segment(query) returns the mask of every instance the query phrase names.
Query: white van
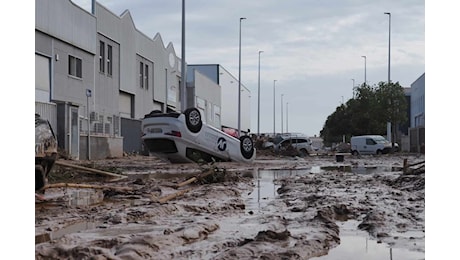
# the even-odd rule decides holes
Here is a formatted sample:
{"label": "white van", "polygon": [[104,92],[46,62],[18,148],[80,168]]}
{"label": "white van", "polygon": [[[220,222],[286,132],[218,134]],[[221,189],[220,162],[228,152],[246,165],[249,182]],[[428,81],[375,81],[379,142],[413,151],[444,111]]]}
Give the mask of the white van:
{"label": "white van", "polygon": [[382,154],[389,153],[392,148],[392,144],[381,135],[363,135],[361,136],[355,136],[351,137],[351,151],[353,155],[364,154]]}

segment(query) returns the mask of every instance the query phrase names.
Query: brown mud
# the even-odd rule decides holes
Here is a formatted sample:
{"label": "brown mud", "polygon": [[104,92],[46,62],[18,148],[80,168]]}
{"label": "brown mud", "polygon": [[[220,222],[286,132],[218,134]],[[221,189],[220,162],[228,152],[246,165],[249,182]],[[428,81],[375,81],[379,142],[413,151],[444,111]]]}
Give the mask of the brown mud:
{"label": "brown mud", "polygon": [[[133,156],[88,162],[82,161],[72,163],[129,176],[122,180],[111,182],[108,178],[86,173],[73,169],[58,166],[52,169],[50,183],[70,182],[97,185],[106,187],[97,189],[67,187],[46,189],[45,200],[35,202],[35,259],[308,259],[323,255],[340,244],[340,231],[338,223],[350,220],[356,221],[359,229],[368,233],[371,239],[396,247],[424,253],[425,249],[425,238],[402,235],[406,232],[425,233],[425,174],[404,174],[400,171],[391,171],[392,167],[401,167],[404,159],[414,162],[424,160],[424,156],[406,155],[396,155],[349,157],[339,163],[331,156],[311,156],[307,158],[270,156],[260,155],[252,165],[230,162],[201,165],[195,164],[171,164],[155,157]],[[391,167],[369,173],[362,174],[341,170],[341,166],[354,167]],[[294,175],[277,175],[273,173],[268,182],[260,177],[260,171],[271,172],[277,169],[296,171]],[[177,185],[208,170],[215,172],[181,188]],[[260,182],[269,183],[274,195],[261,194]],[[161,204],[160,199],[181,191],[185,192]],[[316,166],[325,167],[319,172],[311,171]],[[113,189],[109,187],[128,187],[132,189]]]}

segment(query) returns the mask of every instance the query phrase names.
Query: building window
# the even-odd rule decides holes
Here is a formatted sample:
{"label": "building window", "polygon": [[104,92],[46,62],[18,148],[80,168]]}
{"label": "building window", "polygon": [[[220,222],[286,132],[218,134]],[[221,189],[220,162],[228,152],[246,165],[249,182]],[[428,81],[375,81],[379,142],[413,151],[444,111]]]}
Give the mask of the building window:
{"label": "building window", "polygon": [[143,62],[140,62],[140,68],[139,83],[141,88],[143,88],[144,80],[144,66]]}
{"label": "building window", "polygon": [[149,71],[148,69],[149,67],[146,63],[145,68],[145,76],[144,74],[145,80],[145,87],[148,91],[149,85],[149,78],[148,80],[149,75]]}
{"label": "building window", "polygon": [[80,78],[82,78],[82,60],[73,56],[69,55],[68,64],[68,71],[69,75],[74,76]]}
{"label": "building window", "polygon": [[111,76],[112,74],[112,62],[113,64],[112,59],[113,59],[112,54],[112,47],[111,45],[107,45],[107,53],[108,51],[107,56],[107,74]]}
{"label": "building window", "polygon": [[100,41],[100,51],[99,62],[100,72],[103,73],[105,72],[105,45],[103,41]]}

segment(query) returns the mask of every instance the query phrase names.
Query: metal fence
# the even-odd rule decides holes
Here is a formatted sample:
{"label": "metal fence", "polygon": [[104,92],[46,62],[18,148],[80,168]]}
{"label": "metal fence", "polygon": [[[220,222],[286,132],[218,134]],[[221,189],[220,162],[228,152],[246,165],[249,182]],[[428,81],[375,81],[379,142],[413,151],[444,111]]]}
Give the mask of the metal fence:
{"label": "metal fence", "polygon": [[56,104],[52,103],[35,102],[35,113],[39,114],[43,119],[47,119],[50,123],[52,127],[56,134],[57,126],[57,109]]}
{"label": "metal fence", "polygon": [[120,123],[121,121],[121,136],[123,136],[123,151],[127,153],[142,153],[142,142],[141,137],[142,133],[141,128],[141,120],[125,118],[121,118]]}

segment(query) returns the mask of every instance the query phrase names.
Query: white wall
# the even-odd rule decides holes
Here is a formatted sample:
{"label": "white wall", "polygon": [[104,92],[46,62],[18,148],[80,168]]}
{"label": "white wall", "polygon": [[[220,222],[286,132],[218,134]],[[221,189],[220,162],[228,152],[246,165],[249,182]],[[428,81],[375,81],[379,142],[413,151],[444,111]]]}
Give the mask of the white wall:
{"label": "white wall", "polygon": [[[238,90],[239,88],[238,79],[236,78],[221,66],[219,68],[219,84],[222,90],[222,125],[230,128],[238,129]],[[241,85],[241,131],[246,132],[251,126],[250,121],[251,113],[250,109],[251,95],[249,89],[242,84]]]}
{"label": "white wall", "polygon": [[221,130],[221,116],[215,114],[217,113],[220,114],[221,108],[221,86],[218,85],[197,70],[194,70],[194,74],[195,98],[196,98],[195,103],[202,113],[202,117],[204,122],[217,128]]}

